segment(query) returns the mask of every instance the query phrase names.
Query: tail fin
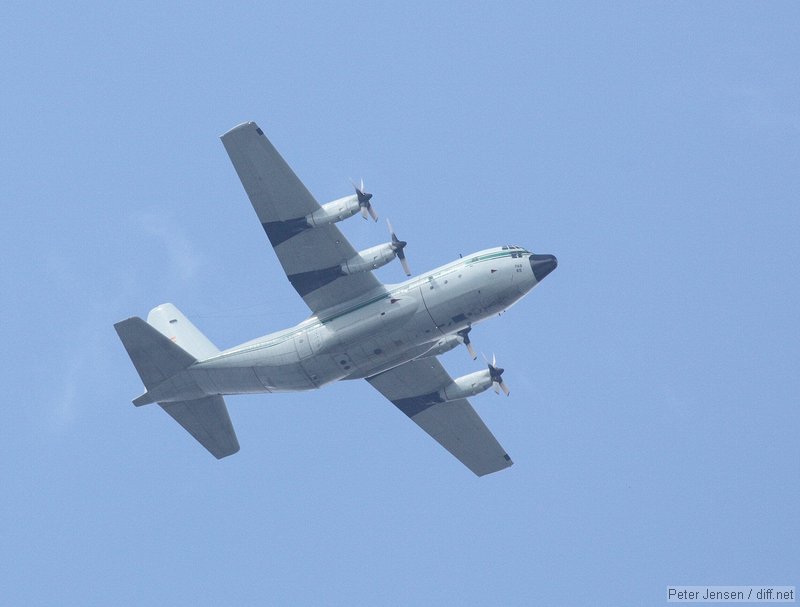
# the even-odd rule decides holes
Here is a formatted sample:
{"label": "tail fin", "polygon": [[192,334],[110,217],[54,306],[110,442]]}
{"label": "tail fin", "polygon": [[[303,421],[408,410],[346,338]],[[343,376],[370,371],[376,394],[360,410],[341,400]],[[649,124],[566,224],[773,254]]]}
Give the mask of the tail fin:
{"label": "tail fin", "polygon": [[[153,389],[185,370],[198,360],[193,354],[201,354],[205,359],[212,350],[219,351],[173,306],[166,304],[151,312],[151,316],[156,313],[156,322],[169,328],[177,324],[175,336],[168,336],[136,316],[113,325],[148,391]],[[160,406],[209,451],[218,459],[236,453],[240,448],[223,397],[218,394],[174,402],[159,402]],[[133,401],[137,406],[153,402],[150,394],[146,393]],[[191,354],[185,349],[175,343],[179,337],[192,350]]]}
{"label": "tail fin", "polygon": [[159,331],[197,359],[202,360],[218,354],[220,350],[204,335],[171,303],[165,303],[151,310],[147,318],[147,323],[154,327]]}

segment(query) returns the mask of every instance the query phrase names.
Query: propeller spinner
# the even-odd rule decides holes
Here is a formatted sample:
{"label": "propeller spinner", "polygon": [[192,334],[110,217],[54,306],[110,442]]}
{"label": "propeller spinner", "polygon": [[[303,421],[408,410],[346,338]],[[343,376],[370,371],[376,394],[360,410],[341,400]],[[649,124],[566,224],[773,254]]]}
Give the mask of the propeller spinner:
{"label": "propeller spinner", "polygon": [[507,397],[510,393],[510,390],[502,379],[502,374],[504,373],[504,369],[497,366],[496,363],[496,358],[493,353],[492,363],[489,363],[484,354],[484,358],[487,362],[495,393],[498,395],[501,388]]}
{"label": "propeller spinner", "polygon": [[397,257],[400,261],[403,268],[407,276],[412,276],[405,256],[404,249],[407,245],[407,242],[399,240],[396,235],[389,220],[387,218],[387,223],[391,238],[391,246]]}
{"label": "propeller spinner", "polygon": [[362,217],[367,220],[368,213],[376,222],[378,220],[378,216],[371,204],[370,201],[374,195],[365,191],[364,182],[363,177],[360,181],[360,186],[358,186],[351,180],[352,185],[355,189]]}

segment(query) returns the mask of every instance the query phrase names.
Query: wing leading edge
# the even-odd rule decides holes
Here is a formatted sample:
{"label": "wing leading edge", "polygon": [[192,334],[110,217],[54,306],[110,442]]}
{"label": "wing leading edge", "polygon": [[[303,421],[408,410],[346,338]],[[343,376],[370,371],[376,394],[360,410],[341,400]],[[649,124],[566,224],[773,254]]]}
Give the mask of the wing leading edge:
{"label": "wing leading edge", "polygon": [[513,462],[467,400],[463,399],[447,402],[437,402],[433,395],[453,380],[434,356],[409,362],[367,379],[367,381],[448,451],[479,477],[510,467]]}
{"label": "wing leading edge", "polygon": [[305,217],[321,208],[315,199],[274,147],[255,122],[247,122],[233,128],[220,137],[224,146],[264,229],[289,280],[314,313],[360,297],[371,291],[381,289],[382,285],[370,271],[346,275],[340,269],[341,264],[355,256],[356,252],[334,223],[312,228],[305,222]]}

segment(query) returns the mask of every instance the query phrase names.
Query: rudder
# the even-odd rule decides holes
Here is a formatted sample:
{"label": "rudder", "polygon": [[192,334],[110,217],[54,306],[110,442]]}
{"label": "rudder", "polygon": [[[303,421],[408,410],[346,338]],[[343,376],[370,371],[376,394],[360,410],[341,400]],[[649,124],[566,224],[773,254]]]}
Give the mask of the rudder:
{"label": "rudder", "polygon": [[166,303],[158,306],[150,311],[147,318],[147,323],[154,327],[165,336],[177,344],[183,349],[199,360],[203,360],[221,352],[202,332],[171,303]]}

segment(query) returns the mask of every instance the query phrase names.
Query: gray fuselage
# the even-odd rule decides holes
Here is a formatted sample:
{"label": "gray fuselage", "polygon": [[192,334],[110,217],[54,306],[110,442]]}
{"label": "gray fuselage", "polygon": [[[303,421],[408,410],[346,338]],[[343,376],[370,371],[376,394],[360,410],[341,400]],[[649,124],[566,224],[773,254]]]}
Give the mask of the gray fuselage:
{"label": "gray fuselage", "polygon": [[[538,284],[555,266],[555,257],[535,255],[519,247],[497,247],[470,255],[399,284],[385,286],[359,299],[314,315],[295,326],[234,347],[192,365],[175,384],[184,400],[190,395],[231,394],[310,390],[338,380],[368,377],[416,358],[441,354],[461,344],[455,333],[508,308]],[[161,394],[159,400],[170,400],[171,394]]]}

